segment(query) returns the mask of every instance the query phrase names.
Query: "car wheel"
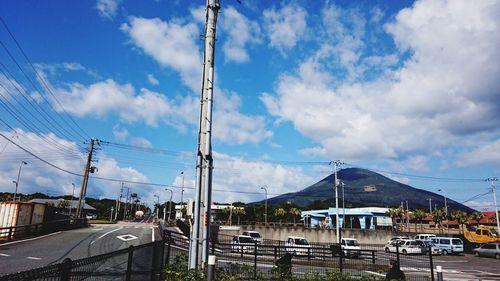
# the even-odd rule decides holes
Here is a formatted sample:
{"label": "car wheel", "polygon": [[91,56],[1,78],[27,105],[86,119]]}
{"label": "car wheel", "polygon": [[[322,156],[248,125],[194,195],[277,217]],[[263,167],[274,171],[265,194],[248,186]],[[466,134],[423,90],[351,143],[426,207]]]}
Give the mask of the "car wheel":
{"label": "car wheel", "polygon": [[389,252],[389,248],[386,247],[385,250],[386,254],[387,253]]}
{"label": "car wheel", "polygon": [[442,253],[443,255],[447,255],[448,253],[448,251],[447,250],[443,250]]}
{"label": "car wheel", "polygon": [[475,251],[474,254],[477,258],[478,257],[480,256],[479,252]]}
{"label": "car wheel", "polygon": [[402,252],[404,255],[407,255],[407,252],[404,248]]}

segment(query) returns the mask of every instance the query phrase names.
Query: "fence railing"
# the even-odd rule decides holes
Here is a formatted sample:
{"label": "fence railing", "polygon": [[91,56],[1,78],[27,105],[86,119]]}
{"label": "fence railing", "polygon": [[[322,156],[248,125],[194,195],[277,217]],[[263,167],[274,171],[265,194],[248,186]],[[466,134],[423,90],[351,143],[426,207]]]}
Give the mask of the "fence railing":
{"label": "fence railing", "polygon": [[65,219],[63,220],[58,220],[45,222],[41,223],[0,228],[0,243],[7,241],[16,240],[31,237],[42,235],[59,231],[72,229],[87,226],[87,219]]}
{"label": "fence railing", "polygon": [[[408,280],[434,280],[432,254],[428,253],[419,255],[403,255],[399,248],[394,251],[387,251],[383,245],[363,245],[361,249],[351,250],[342,249],[337,244],[305,247],[289,246],[267,241],[266,243],[236,244],[231,241],[222,241],[215,243],[210,243],[210,252],[217,257],[216,272],[237,276],[237,280],[253,280],[257,277],[261,280],[274,280],[283,279],[283,273],[307,279],[310,274],[325,276],[333,272],[341,272],[358,278],[373,275],[383,279],[388,269],[389,261],[394,259],[398,261]],[[168,280],[168,270],[164,272],[165,266],[178,266],[180,261],[183,270],[187,271],[187,255],[189,248],[189,238],[181,234],[163,230],[163,240],[137,246],[133,246],[110,253],[77,260],[66,259],[62,263],[0,277],[0,281],[41,280],[151,280]]]}

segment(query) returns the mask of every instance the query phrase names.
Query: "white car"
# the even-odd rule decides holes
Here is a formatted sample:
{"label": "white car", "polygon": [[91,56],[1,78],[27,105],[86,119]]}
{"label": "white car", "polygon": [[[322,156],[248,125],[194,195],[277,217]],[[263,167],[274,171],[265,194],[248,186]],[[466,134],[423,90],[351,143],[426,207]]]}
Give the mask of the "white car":
{"label": "white car", "polygon": [[231,244],[231,251],[234,252],[250,253],[254,252],[256,247],[256,242],[251,238],[253,237],[242,235],[236,235],[235,237],[234,235]]}
{"label": "white car", "polygon": [[388,252],[398,252],[404,254],[422,254],[423,252],[422,247],[418,244],[416,240],[412,240],[406,239],[408,240],[395,240],[385,245],[385,251]]}
{"label": "white car", "polygon": [[286,243],[286,251],[292,253],[296,255],[301,254],[305,254],[306,256],[309,252],[311,247],[309,243],[304,237],[296,236],[288,236]]}
{"label": "white car", "polygon": [[242,235],[249,236],[255,241],[260,244],[264,243],[263,242],[263,238],[260,234],[259,232],[255,231],[244,231],[242,234]]}
{"label": "white car", "polygon": [[359,257],[361,254],[361,249],[360,244],[356,239],[352,238],[342,238],[341,241],[341,247],[346,257]]}
{"label": "white car", "polygon": [[407,236],[395,236],[393,237],[385,243],[388,244],[389,244],[394,241],[399,240],[407,240],[410,238]]}

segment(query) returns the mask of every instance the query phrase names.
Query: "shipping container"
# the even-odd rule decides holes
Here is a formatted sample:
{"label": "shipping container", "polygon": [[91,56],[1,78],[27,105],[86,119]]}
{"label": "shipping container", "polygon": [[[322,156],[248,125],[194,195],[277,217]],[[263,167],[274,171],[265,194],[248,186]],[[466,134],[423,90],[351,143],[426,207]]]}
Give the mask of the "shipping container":
{"label": "shipping container", "polygon": [[[0,228],[5,228],[28,225],[40,223],[44,222],[45,213],[45,209],[46,205],[44,204],[28,202],[0,202]],[[0,239],[12,239],[15,234],[15,230],[4,230],[0,232]]]}

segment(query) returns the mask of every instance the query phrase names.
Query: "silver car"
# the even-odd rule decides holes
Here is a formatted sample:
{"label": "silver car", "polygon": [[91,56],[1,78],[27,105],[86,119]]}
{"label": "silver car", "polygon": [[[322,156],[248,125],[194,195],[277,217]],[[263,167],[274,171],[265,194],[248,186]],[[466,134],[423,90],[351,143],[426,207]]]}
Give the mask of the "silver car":
{"label": "silver car", "polygon": [[495,257],[496,259],[500,259],[500,243],[486,243],[488,244],[484,244],[479,247],[474,249],[473,251],[475,256],[479,257],[480,256],[491,257]]}

